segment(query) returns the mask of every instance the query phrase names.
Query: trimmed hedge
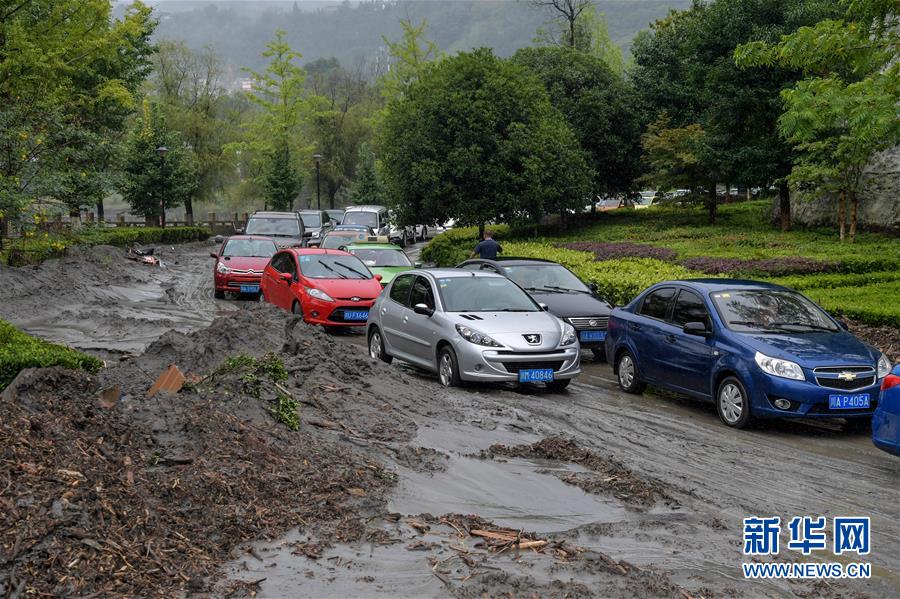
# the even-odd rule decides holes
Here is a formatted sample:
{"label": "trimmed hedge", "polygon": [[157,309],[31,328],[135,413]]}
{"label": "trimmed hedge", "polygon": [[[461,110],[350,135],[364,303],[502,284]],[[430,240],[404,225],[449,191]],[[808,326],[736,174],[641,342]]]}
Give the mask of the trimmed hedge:
{"label": "trimmed hedge", "polygon": [[204,227],[175,227],[169,228],[149,227],[95,228],[86,228],[79,232],[67,235],[47,234],[19,238],[6,244],[0,258],[0,262],[12,266],[21,266],[29,264],[39,264],[45,260],[63,256],[69,247],[76,246],[89,247],[99,245],[128,246],[136,244],[171,243],[181,243],[205,240],[211,236],[211,231]]}
{"label": "trimmed hedge", "polygon": [[[468,258],[479,239],[477,227],[461,227],[449,230],[436,236],[422,249],[421,256],[422,261],[436,264],[438,266],[454,266]],[[494,234],[494,239],[499,241],[510,236],[510,226],[503,224],[488,227]]]}
{"label": "trimmed hedge", "polygon": [[697,277],[697,273],[691,271],[678,265],[651,258],[623,258],[611,260],[595,261],[592,253],[549,246],[545,243],[533,242],[507,242],[504,246],[504,253],[508,256],[514,256],[538,258],[556,261],[570,269],[583,281],[597,283],[599,295],[615,305],[623,305],[629,302],[639,293],[651,285],[667,280]]}
{"label": "trimmed hedge", "polygon": [[0,320],[0,390],[4,389],[23,368],[61,366],[67,368],[84,370],[95,374],[102,367],[103,362],[97,358],[67,347],[50,343],[30,336],[16,328],[6,321]]}
{"label": "trimmed hedge", "polygon": [[860,286],[846,286],[831,288],[810,288],[803,292],[831,313],[858,320],[870,325],[885,325],[900,328],[900,280]]}

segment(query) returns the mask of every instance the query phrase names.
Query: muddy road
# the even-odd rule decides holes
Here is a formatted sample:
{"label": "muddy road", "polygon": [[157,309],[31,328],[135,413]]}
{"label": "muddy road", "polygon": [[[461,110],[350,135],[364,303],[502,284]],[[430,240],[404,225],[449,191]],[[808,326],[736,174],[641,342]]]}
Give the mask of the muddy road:
{"label": "muddy road", "polygon": [[[222,594],[242,580],[261,596],[476,596],[487,595],[712,597],[716,596],[893,597],[900,595],[900,461],[874,448],[867,433],[847,433],[833,423],[767,422],[750,431],[732,431],[719,423],[712,406],[653,392],[631,397],[618,391],[610,368],[585,357],[582,376],[564,393],[554,394],[537,387],[483,386],[449,392],[440,388],[433,376],[403,365],[375,365],[364,374],[364,389],[340,396],[341,363],[328,364],[326,388],[338,390],[336,396],[314,410],[315,418],[335,425],[322,433],[383,463],[396,476],[385,506],[366,515],[371,534],[352,542],[315,539],[326,548],[312,553],[309,532],[299,529],[281,538],[250,544],[222,569],[215,588]],[[210,243],[158,249],[165,268],[152,268],[124,260],[121,249],[96,248],[33,268],[0,270],[0,316],[38,336],[79,347],[114,361],[139,353],[169,331],[201,330],[216,318],[245,310],[267,310],[245,300],[212,300]],[[872,579],[864,581],[746,581],[741,575],[742,519],[748,516],[871,516],[872,522]],[[547,540],[553,549],[490,551],[481,538],[467,534],[485,524],[525,531],[533,538]],[[232,331],[224,351],[260,353],[281,331],[247,331],[246,341]],[[363,364],[366,343],[360,333],[329,336],[348,360]],[[777,561],[836,561],[830,551],[807,557],[783,550]],[[219,356],[189,366],[201,369]],[[187,342],[181,337],[169,335],[175,345]]]}

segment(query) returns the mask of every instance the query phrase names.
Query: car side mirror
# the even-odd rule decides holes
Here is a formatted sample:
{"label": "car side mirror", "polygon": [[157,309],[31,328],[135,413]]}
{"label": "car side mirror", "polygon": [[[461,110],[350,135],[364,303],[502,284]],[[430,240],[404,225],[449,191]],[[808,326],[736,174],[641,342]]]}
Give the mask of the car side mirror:
{"label": "car side mirror", "polygon": [[588,286],[591,292],[596,294],[599,288],[599,287],[597,283],[592,281]]}
{"label": "car side mirror", "polygon": [[212,252],[211,254],[210,252],[210,257],[214,258],[218,258],[218,254],[214,252]]}
{"label": "car side mirror", "polygon": [[374,277],[374,279],[380,282],[383,280],[383,276],[380,274],[375,274]]}
{"label": "car side mirror", "polygon": [[213,239],[213,240],[216,244],[220,244],[224,241],[224,237],[221,235],[216,235]]}
{"label": "car side mirror", "polygon": [[414,268],[422,268],[423,264],[422,262],[415,262],[414,264]]}
{"label": "car side mirror", "polygon": [[414,306],[413,311],[417,314],[426,315],[424,316],[430,317],[434,314],[434,310],[423,303],[419,303]]}
{"label": "car side mirror", "polygon": [[542,311],[548,311],[549,309],[548,305],[545,303],[539,303],[539,307],[540,307]]}
{"label": "car side mirror", "polygon": [[235,232],[239,234],[243,234],[244,230],[244,228],[242,227],[235,227]]}
{"label": "car side mirror", "polygon": [[842,319],[836,319],[838,324],[842,329],[846,331],[849,330],[849,326],[848,326],[847,322]]}
{"label": "car side mirror", "polygon": [[293,275],[287,272],[283,272],[279,274],[279,278],[283,281],[290,283],[293,279]]}
{"label": "car side mirror", "polygon": [[688,322],[683,325],[683,332],[690,335],[703,336],[705,337],[711,334],[707,327],[705,323],[697,321],[698,322]]}

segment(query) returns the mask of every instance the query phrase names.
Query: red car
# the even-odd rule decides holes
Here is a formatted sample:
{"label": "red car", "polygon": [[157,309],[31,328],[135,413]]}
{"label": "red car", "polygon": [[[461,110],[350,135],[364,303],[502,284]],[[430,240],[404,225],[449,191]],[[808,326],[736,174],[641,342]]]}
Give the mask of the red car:
{"label": "red car", "polygon": [[329,326],[362,326],[366,324],[369,309],[382,290],[379,274],[374,276],[362,262],[350,253],[338,250],[311,248],[289,248],[275,254],[264,270],[261,286],[263,298],[268,302],[302,316],[305,322]]}
{"label": "red car", "polygon": [[227,238],[218,251],[210,254],[216,261],[213,272],[214,276],[215,298],[224,299],[226,291],[245,294],[259,294],[263,270],[277,250],[274,241],[266,237],[247,235],[236,235]]}

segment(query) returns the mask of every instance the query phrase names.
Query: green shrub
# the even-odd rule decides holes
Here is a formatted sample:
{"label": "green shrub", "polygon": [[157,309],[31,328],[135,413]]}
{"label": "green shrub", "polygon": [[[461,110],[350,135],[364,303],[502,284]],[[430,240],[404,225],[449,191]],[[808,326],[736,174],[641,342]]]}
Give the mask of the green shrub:
{"label": "green shrub", "polygon": [[6,387],[22,369],[33,367],[41,367],[60,366],[72,369],[79,369],[95,373],[102,367],[103,362],[97,358],[82,353],[70,348],[50,343],[30,336],[5,321],[0,320],[0,390]]}
{"label": "green shrub", "polygon": [[677,265],[650,258],[626,258],[596,262],[592,253],[555,247],[539,242],[509,242],[504,245],[504,253],[508,256],[516,256],[546,259],[556,261],[570,269],[585,282],[597,284],[599,295],[615,305],[624,305],[649,286],[667,280],[697,277],[697,273]]}
{"label": "green shrub", "polygon": [[771,282],[800,291],[812,289],[825,289],[842,287],[863,286],[894,281],[900,281],[900,269],[882,272],[872,272],[857,274],[826,273],[822,274],[790,276],[766,279]]}
{"label": "green shrub", "polygon": [[[462,227],[449,230],[436,236],[422,249],[421,258],[423,262],[433,263],[439,266],[447,266],[452,267],[468,258],[479,239],[477,227]],[[494,239],[499,240],[507,238],[510,234],[510,227],[504,224],[490,226],[490,230],[494,232]]]}
{"label": "green shrub", "polygon": [[886,325],[900,328],[900,280],[860,286],[849,286],[830,288],[811,288],[803,292],[832,314],[839,315],[858,320],[870,325]]}
{"label": "green shrub", "polygon": [[76,246],[90,247],[98,245],[129,246],[134,244],[179,243],[204,240],[211,236],[210,230],[204,227],[174,227],[170,228],[146,227],[109,228],[93,227],[75,233],[63,235],[57,234],[38,234],[14,240],[7,243],[0,257],[0,261],[10,266],[22,266],[28,264],[38,264],[46,260],[63,256],[69,247]]}

